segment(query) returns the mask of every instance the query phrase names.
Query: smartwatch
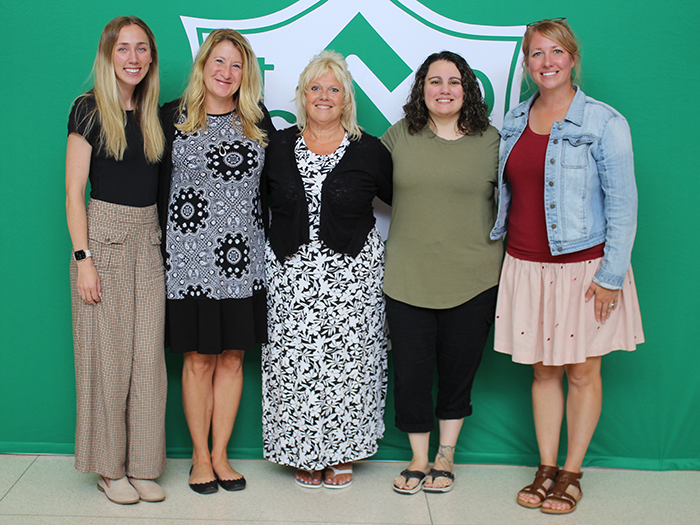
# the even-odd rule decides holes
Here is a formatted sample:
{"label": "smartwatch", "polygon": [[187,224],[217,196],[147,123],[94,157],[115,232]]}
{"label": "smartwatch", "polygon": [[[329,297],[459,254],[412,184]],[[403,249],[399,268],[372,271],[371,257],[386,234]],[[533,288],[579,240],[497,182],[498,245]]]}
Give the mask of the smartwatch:
{"label": "smartwatch", "polygon": [[90,250],[78,250],[73,253],[73,256],[74,260],[78,262],[86,259],[87,257],[91,257],[92,255]]}

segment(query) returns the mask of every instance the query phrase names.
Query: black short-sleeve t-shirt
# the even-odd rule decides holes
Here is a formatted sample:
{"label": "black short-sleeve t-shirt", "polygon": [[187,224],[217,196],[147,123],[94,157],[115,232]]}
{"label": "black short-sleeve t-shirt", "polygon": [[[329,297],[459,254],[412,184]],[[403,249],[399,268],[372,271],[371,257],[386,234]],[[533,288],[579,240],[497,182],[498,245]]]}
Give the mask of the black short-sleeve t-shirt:
{"label": "black short-sleeve t-shirt", "polygon": [[90,115],[96,104],[94,97],[89,94],[78,99],[73,106],[68,123],[68,133],[76,133],[84,137],[92,147],[89,178],[91,185],[90,198],[127,206],[142,207],[149,206],[156,203],[158,183],[159,163],[151,164],[146,160],[143,148],[143,137],[133,111],[126,111],[127,121],[125,130],[127,142],[127,147],[122,160],[118,161],[108,156],[100,146],[100,122],[96,116],[93,125],[88,129]]}

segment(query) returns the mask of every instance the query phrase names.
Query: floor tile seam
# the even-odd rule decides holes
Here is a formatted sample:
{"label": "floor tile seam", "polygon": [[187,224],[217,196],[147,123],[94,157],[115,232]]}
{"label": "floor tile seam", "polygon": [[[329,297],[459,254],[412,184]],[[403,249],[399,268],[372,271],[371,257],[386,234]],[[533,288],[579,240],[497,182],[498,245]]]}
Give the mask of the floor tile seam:
{"label": "floor tile seam", "polygon": [[[165,517],[143,516],[114,516],[86,514],[25,513],[0,513],[0,518],[16,517],[21,518],[33,517],[40,518],[59,518],[68,519],[72,518],[79,519],[109,520],[111,522],[122,522],[129,523],[135,520],[147,522],[188,523],[196,522],[217,523],[305,523],[315,523],[313,522],[303,521],[257,520],[245,519],[237,520],[229,518],[181,518]],[[363,523],[335,522],[341,525],[373,525],[371,524]],[[386,525],[403,525],[398,523]],[[321,521],[317,523],[328,523],[325,521]]]}
{"label": "floor tile seam", "polygon": [[430,520],[430,525],[435,525],[435,522],[432,515],[431,507],[430,502],[430,498],[428,497],[428,493],[424,492],[422,494],[425,499],[425,501],[428,513],[428,516]]}
{"label": "floor tile seam", "polygon": [[[320,520],[316,520],[310,521],[309,519],[297,520],[293,520],[287,519],[283,520],[269,519],[260,520],[250,519],[243,519],[239,522],[254,523],[278,523],[282,524],[291,523],[301,523],[313,525],[315,523],[321,524],[332,523],[339,525],[406,525],[406,521],[384,521],[380,522],[366,521],[355,521],[331,520],[330,523],[328,519]],[[432,525],[432,523],[425,523],[421,522],[414,525]],[[236,523],[237,521],[233,519],[232,523]]]}
{"label": "floor tile seam", "polygon": [[0,498],[0,505],[7,495],[8,495],[31,467],[33,465],[36,463],[39,457],[40,456],[36,455],[31,462],[22,472],[19,476],[5,493]]}
{"label": "floor tile seam", "polygon": [[[213,518],[184,518],[141,516],[137,517],[131,516],[116,516],[73,514],[37,513],[4,513],[0,512],[0,518],[16,517],[21,518],[33,517],[42,518],[69,518],[107,520],[115,522],[130,522],[134,520],[145,521],[176,523],[204,522],[209,523],[248,523],[252,524],[257,523],[301,524],[328,523],[328,520],[310,521],[308,519],[300,520],[286,520],[265,519],[261,520],[249,519]],[[394,522],[388,522],[342,521],[335,520],[332,522],[341,525],[406,525],[404,521]],[[433,525],[432,521],[429,523],[420,523],[415,525]]]}

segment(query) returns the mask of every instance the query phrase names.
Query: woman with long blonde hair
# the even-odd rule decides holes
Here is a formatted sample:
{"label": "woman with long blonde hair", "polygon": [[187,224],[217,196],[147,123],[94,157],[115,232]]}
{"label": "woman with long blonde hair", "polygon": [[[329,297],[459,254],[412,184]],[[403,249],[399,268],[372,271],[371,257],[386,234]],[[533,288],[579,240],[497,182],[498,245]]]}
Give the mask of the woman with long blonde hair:
{"label": "woman with long blonde hair", "polygon": [[[159,166],[165,143],[158,116],[158,57],[154,34],[140,18],[121,16],[109,22],[101,35],[93,70],[94,87],[75,101],[69,120],[66,162],[67,221],[73,247],[71,278],[77,398],[76,469],[101,474],[97,486],[113,502],[122,504],[164,500],[165,494],[154,481],[165,468],[165,430],[166,374],[163,352],[164,280],[156,206]],[[91,184],[91,197],[86,210],[85,193],[88,178]]]}
{"label": "woman with long blonde hair", "polygon": [[267,110],[260,104],[261,76],[257,60],[247,40],[235,30],[219,29],[212,32],[203,43],[197,55],[183,97],[164,106],[163,116],[167,145],[163,163],[161,193],[161,221],[165,234],[167,308],[166,341],[172,352],[184,354],[182,384],[184,409],[193,444],[192,466],[189,482],[191,489],[201,494],[215,493],[219,486],[229,491],[245,489],[246,479],[231,467],[226,453],[242,394],[244,351],[256,349],[267,337],[264,253],[263,205],[260,187],[268,135],[274,131]]}

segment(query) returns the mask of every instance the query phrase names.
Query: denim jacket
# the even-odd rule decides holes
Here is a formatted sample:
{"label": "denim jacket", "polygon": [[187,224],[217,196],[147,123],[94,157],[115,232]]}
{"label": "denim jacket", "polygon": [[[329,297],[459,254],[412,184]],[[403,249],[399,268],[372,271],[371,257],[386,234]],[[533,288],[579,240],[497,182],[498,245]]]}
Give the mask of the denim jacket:
{"label": "denim jacket", "polygon": [[[637,196],[630,131],[626,119],[613,108],[586,96],[578,86],[574,86],[576,93],[564,120],[553,123],[546,152],[544,201],[546,226],[550,251],[553,256],[583,250],[605,242],[603,262],[593,281],[606,288],[619,289],[629,268],[637,221]],[[511,188],[504,176],[504,168],[510,152],[527,125],[529,110],[539,93],[537,93],[507,114],[501,133],[498,179],[499,189],[498,216],[490,236],[494,241],[505,235],[511,198]]]}

